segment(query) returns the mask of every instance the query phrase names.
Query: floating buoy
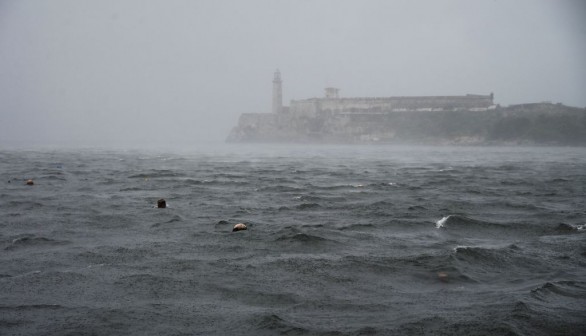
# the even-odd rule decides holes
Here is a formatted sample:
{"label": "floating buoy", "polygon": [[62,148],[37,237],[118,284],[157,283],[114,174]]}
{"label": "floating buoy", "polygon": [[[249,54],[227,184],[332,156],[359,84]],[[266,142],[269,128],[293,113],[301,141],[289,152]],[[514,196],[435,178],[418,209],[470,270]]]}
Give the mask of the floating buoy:
{"label": "floating buoy", "polygon": [[165,199],[159,199],[157,202],[157,207],[160,208],[166,208],[166,203]]}
{"label": "floating buoy", "polygon": [[31,179],[29,179],[26,181],[26,185],[32,186],[33,184],[34,186],[34,181]]}
{"label": "floating buoy", "polygon": [[440,281],[445,282],[449,281],[448,280],[448,274],[445,272],[438,272],[437,275]]}
{"label": "floating buoy", "polygon": [[239,224],[235,224],[233,230],[232,229],[233,233],[235,231],[247,230],[247,226],[246,225],[242,223],[237,223]]}

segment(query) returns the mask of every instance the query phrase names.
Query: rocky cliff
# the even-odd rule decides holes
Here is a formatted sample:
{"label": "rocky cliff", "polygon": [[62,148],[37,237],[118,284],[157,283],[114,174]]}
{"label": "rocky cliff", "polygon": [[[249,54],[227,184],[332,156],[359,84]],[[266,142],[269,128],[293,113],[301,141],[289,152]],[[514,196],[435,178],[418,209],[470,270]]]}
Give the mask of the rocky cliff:
{"label": "rocky cliff", "polygon": [[514,145],[518,144],[555,145],[586,145],[586,109],[571,107],[560,104],[536,103],[509,106],[479,111],[458,109],[437,111],[386,111],[382,109],[363,109],[358,113],[341,113],[337,111],[322,110],[312,114],[295,113],[265,114],[243,114],[237,125],[231,132],[227,140],[231,142],[285,142],[308,143],[385,143],[408,144],[459,144],[468,145],[501,144]]}

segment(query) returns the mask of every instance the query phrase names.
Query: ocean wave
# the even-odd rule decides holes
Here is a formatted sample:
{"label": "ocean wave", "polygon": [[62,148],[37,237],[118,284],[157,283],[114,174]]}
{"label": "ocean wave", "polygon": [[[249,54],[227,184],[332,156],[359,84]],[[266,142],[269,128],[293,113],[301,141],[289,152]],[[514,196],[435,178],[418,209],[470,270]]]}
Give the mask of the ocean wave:
{"label": "ocean wave", "polygon": [[0,304],[0,311],[4,310],[7,311],[17,311],[40,310],[55,310],[65,308],[61,305],[57,304],[30,304],[16,305],[12,305]]}
{"label": "ocean wave", "polygon": [[384,333],[388,335],[479,335],[502,336],[510,336],[519,335],[518,328],[510,323],[500,320],[496,320],[487,319],[486,316],[471,317],[468,319],[463,319],[445,318],[437,316],[431,317],[424,317],[412,322],[405,323],[397,328]]}
{"label": "ocean wave", "polygon": [[390,216],[397,217],[396,207],[397,206],[390,201],[386,200],[379,200],[374,202],[364,203],[359,203],[348,205],[347,203],[343,203],[335,206],[336,208],[343,209],[350,207],[352,208],[352,212],[364,218],[371,218],[382,217],[387,218]]}
{"label": "ocean wave", "polygon": [[498,171],[503,171],[508,172],[519,171],[523,169],[522,165],[506,164],[504,164],[496,167],[494,168]]}
{"label": "ocean wave", "polygon": [[451,264],[461,270],[480,283],[499,283],[506,281],[521,283],[540,273],[547,272],[550,268],[547,262],[540,258],[536,258],[516,245],[513,244],[501,247],[459,246],[454,249],[451,255]]}
{"label": "ocean wave", "polygon": [[301,193],[307,190],[306,189],[298,187],[287,186],[283,185],[273,185],[269,186],[258,188],[259,193],[260,192],[266,192],[287,193],[292,193],[294,192]]}
{"label": "ocean wave", "polygon": [[215,178],[234,179],[248,179],[251,177],[250,176],[246,174],[236,173],[216,173],[212,175]]}
{"label": "ocean wave", "polygon": [[430,176],[428,180],[427,180],[421,185],[425,188],[440,186],[452,185],[456,185],[461,182],[460,178],[454,177],[447,177],[443,176],[439,177],[434,176]]}
{"label": "ocean wave", "polygon": [[61,245],[69,243],[68,241],[56,240],[48,238],[41,236],[29,235],[25,235],[25,236],[14,238],[11,242],[4,250],[13,250],[21,248],[27,248],[41,246],[50,246]]}
{"label": "ocean wave", "polygon": [[160,227],[165,225],[170,224],[177,222],[181,222],[185,220],[184,219],[182,216],[175,214],[169,219],[163,222],[156,223],[151,225],[151,227],[155,228]]}
{"label": "ocean wave", "polygon": [[370,230],[376,228],[376,225],[368,223],[360,224],[362,223],[354,223],[356,224],[352,224],[340,227],[339,230],[345,231],[346,230],[350,230],[354,231],[354,230],[358,231],[363,230]]}
{"label": "ocean wave", "polygon": [[518,179],[508,179],[500,181],[501,186],[513,187],[526,186],[534,187],[535,183],[535,181],[522,178]]}
{"label": "ocean wave", "polygon": [[179,280],[178,278],[170,276],[164,276],[146,273],[141,273],[139,274],[125,275],[114,281],[114,285],[122,289],[126,294],[143,296],[151,299],[153,296],[176,297],[180,297],[185,290],[195,285],[195,283],[188,279],[186,280]]}
{"label": "ocean wave", "polygon": [[[267,307],[288,307],[299,304],[299,303],[302,298],[298,295],[289,292],[285,289],[277,286],[276,288],[269,285],[265,286],[249,286],[245,287],[235,286],[231,283],[217,283],[205,289],[218,293],[220,296],[230,300],[235,301],[248,307],[252,306]],[[242,272],[238,268],[237,272]]]}
{"label": "ocean wave", "polygon": [[446,228],[466,226],[485,226],[489,227],[498,226],[504,226],[498,224],[472,218],[462,215],[449,215],[444,217],[436,222],[436,228]]}
{"label": "ocean wave", "polygon": [[530,291],[533,297],[542,301],[547,301],[555,298],[556,297],[563,297],[584,300],[586,299],[586,282],[580,281],[558,281],[554,282],[547,282],[541,286]]}
{"label": "ocean wave", "polygon": [[445,216],[435,222],[436,229],[444,229],[451,232],[464,231],[470,231],[478,233],[486,233],[486,230],[495,231],[505,231],[514,230],[521,227],[520,224],[516,226],[481,220],[461,215],[454,214]]}
{"label": "ocean wave", "polygon": [[40,208],[45,206],[45,204],[43,203],[32,201],[26,200],[20,201],[14,200],[12,200],[7,202],[5,206],[8,208],[18,208],[19,210],[23,210],[27,211],[36,210]]}
{"label": "ocean wave", "polygon": [[[416,255],[418,256],[396,257],[348,256],[343,259],[344,261],[340,267],[348,268],[353,270],[362,274],[379,275],[393,279],[394,285],[406,292],[435,289],[434,285],[447,284],[475,284],[479,283],[465,272],[446,255]],[[402,279],[400,282],[396,279]]]}
{"label": "ocean wave", "polygon": [[[165,161],[152,155],[134,153],[40,152],[0,156],[0,178],[4,179],[0,196],[0,283],[3,293],[0,305],[0,334],[29,334],[41,331],[47,334],[215,334],[268,335],[279,334],[344,335],[374,334],[524,335],[575,334],[584,331],[586,255],[582,234],[586,231],[583,192],[586,160],[583,149],[561,148],[544,153],[541,149],[450,148],[445,150],[408,148],[397,154],[387,146],[353,146],[344,150],[344,159],[325,150],[314,162],[301,155],[279,158],[242,154],[238,157],[193,154],[189,160]],[[54,175],[68,180],[43,179],[57,169],[42,170],[53,162],[62,162],[68,170]],[[152,209],[152,203],[161,196],[173,203],[171,209]],[[250,229],[234,235],[232,225],[243,221]],[[40,178],[35,187],[25,187],[23,177]],[[515,167],[510,174],[497,167],[510,163]],[[570,151],[576,162],[570,164],[564,151]],[[66,308],[42,306],[54,303]],[[452,166],[455,170],[438,172]],[[525,179],[531,183],[514,184]]]}
{"label": "ocean wave", "polygon": [[509,245],[509,246],[501,248],[492,248],[473,246],[458,246],[453,249],[453,251],[457,259],[461,260],[465,260],[470,263],[476,263],[486,265],[492,265],[497,264],[504,265],[509,262],[514,253],[520,249],[514,244]]}
{"label": "ocean wave", "polygon": [[182,180],[182,184],[187,185],[200,185],[204,183],[203,181],[190,178],[185,178],[187,179]]}
{"label": "ocean wave", "polygon": [[322,237],[305,233],[294,233],[282,235],[275,239],[275,241],[282,241],[299,243],[310,244],[317,244],[329,241],[331,240]]}
{"label": "ocean wave", "polygon": [[79,260],[85,264],[110,264],[131,263],[151,258],[157,257],[157,255],[153,249],[148,247],[142,247],[134,248],[110,246],[101,246],[91,250],[82,252],[76,255],[76,259]]}
{"label": "ocean wave", "polygon": [[320,204],[316,203],[303,203],[296,206],[296,209],[301,210],[306,210],[320,208],[321,206]]}
{"label": "ocean wave", "polygon": [[88,275],[73,271],[52,271],[35,271],[13,276],[8,278],[4,278],[5,289],[10,288],[10,293],[19,293],[23,292],[28,293],[37,291],[38,293],[42,293],[47,288],[58,288],[65,291],[70,290],[82,291],[80,284],[84,283],[89,279]]}
{"label": "ocean wave", "polygon": [[404,186],[403,185],[396,182],[378,182],[376,183],[370,183],[366,185],[367,188],[375,190],[383,190],[394,189],[400,187]]}
{"label": "ocean wave", "polygon": [[304,202],[314,202],[316,203],[322,200],[322,197],[313,195],[300,195],[302,196],[297,196],[293,198]]}
{"label": "ocean wave", "polygon": [[123,188],[118,191],[123,192],[128,192],[137,191],[148,190],[148,188],[134,187],[126,187],[128,188]]}
{"label": "ocean wave", "polygon": [[275,314],[267,314],[257,318],[253,323],[259,331],[262,330],[267,330],[273,333],[277,333],[283,335],[306,335],[311,331],[307,329],[300,326],[295,323],[287,321]]}
{"label": "ocean wave", "polygon": [[128,176],[128,178],[133,179],[153,179],[160,178],[177,177],[181,177],[185,176],[183,174],[176,171],[163,169],[164,170],[158,170],[154,169],[156,170],[151,170],[147,172],[136,174],[135,174]]}
{"label": "ocean wave", "polygon": [[346,184],[324,185],[319,185],[313,184],[315,185],[311,185],[311,189],[314,189],[320,191],[336,191],[349,190],[362,189],[366,187],[362,184]]}
{"label": "ocean wave", "polygon": [[394,204],[388,201],[378,201],[371,203],[361,206],[365,210],[385,210],[385,211],[389,210],[393,208]]}
{"label": "ocean wave", "polygon": [[64,175],[63,177],[63,173],[60,172],[56,174],[44,175],[40,176],[39,179],[39,180],[46,181],[67,181],[67,179]]}
{"label": "ocean wave", "polygon": [[584,232],[586,228],[586,224],[579,225],[575,225],[564,223],[560,223],[555,227],[554,231],[558,233],[573,233]]}
{"label": "ocean wave", "polygon": [[572,181],[566,178],[556,178],[552,179],[546,182],[549,183],[565,183],[570,182]]}

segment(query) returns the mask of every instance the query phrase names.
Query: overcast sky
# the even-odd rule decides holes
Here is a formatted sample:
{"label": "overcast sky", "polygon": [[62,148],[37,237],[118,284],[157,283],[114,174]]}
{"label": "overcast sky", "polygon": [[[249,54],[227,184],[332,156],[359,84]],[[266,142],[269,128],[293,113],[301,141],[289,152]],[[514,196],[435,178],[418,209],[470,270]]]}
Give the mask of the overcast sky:
{"label": "overcast sky", "polygon": [[495,101],[501,105],[545,101],[560,102],[573,106],[586,107],[586,1],[578,0],[379,0],[247,0],[172,0],[150,1],[128,0],[0,0],[0,147],[18,145],[167,147],[223,141],[242,112],[270,112],[273,71],[279,67],[283,77],[284,101],[322,96],[324,86],[336,86],[343,97],[362,96],[495,94]]}

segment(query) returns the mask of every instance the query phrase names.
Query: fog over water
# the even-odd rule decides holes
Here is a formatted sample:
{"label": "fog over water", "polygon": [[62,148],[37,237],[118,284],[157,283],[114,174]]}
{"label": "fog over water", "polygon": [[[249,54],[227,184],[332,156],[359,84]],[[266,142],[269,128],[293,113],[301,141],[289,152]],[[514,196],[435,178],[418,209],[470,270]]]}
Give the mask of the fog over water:
{"label": "fog over water", "polygon": [[[586,335],[586,7],[584,0],[169,0],[165,1],[113,0],[0,0],[0,335],[420,335]],[[404,99],[406,108],[346,107],[336,114],[323,103],[314,115],[292,107],[289,114],[271,115],[274,70],[283,74],[283,102],[322,96],[324,87],[341,88],[340,97],[433,96],[479,94],[471,99]],[[318,145],[276,143],[281,140],[317,140]],[[492,104],[503,106],[550,101],[554,103],[498,108]],[[418,108],[421,101],[446,106]],[[241,119],[242,113],[268,113]],[[236,143],[225,143],[229,133]],[[253,143],[267,138],[275,143]]]}
{"label": "fog over water", "polygon": [[461,1],[261,1],[88,1],[60,0],[50,1],[2,1],[0,8],[0,148],[17,146],[168,147],[185,147],[223,142],[242,112],[270,112],[272,74],[277,67],[283,74],[284,101],[321,96],[323,88],[330,85],[341,88],[341,97],[363,96],[495,94],[495,102],[503,105],[544,101],[586,107],[586,3],[582,1],[503,0]]}

